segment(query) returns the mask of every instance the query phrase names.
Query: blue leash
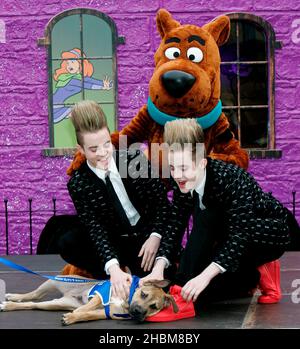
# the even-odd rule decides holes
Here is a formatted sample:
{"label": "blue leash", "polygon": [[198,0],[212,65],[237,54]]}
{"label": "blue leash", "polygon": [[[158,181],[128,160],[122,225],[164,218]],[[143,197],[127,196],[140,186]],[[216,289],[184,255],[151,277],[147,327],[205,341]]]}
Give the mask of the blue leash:
{"label": "blue leash", "polygon": [[98,281],[100,280],[88,279],[84,279],[69,277],[54,276],[48,275],[43,274],[35,272],[22,266],[10,261],[0,257],[0,263],[1,263],[11,268],[24,272],[42,277],[48,279],[56,281],[74,283],[86,283],[91,282]]}
{"label": "blue leash", "polygon": [[[23,266],[17,264],[13,262],[0,257],[0,263],[1,263],[13,269],[27,273],[39,276],[48,279],[56,281],[72,283],[85,283],[97,281],[101,281],[100,280],[90,279],[82,279],[70,277],[64,277],[47,275],[35,272]],[[136,277],[138,276],[133,276],[133,278],[132,283],[130,288],[129,303],[130,304],[134,293],[136,289],[138,286],[140,278]],[[109,309],[109,305],[105,305],[105,309],[106,316],[109,320],[110,316]],[[113,314],[116,316],[126,318],[130,318],[130,314]],[[103,279],[102,282],[104,282]]]}

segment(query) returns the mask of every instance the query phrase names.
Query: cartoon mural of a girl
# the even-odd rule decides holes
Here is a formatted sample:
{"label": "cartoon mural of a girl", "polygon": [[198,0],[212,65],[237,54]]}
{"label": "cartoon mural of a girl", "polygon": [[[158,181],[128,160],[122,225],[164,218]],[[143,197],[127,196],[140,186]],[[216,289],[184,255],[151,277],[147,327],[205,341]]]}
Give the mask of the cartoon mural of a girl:
{"label": "cartoon mural of a girl", "polygon": [[[113,82],[106,75],[103,80],[96,79],[91,77],[94,70],[92,63],[86,59],[80,60],[80,57],[85,58],[86,54],[81,55],[81,49],[75,48],[69,51],[62,52],[61,56],[62,60],[59,69],[56,69],[53,77],[56,82],[56,90],[53,96],[53,122],[56,124],[68,116],[71,110],[72,106],[66,106],[64,103],[68,98],[81,92],[82,88],[92,90],[110,90],[113,86]],[[82,74],[84,78],[82,83]],[[82,61],[83,63],[83,71],[82,68]]]}

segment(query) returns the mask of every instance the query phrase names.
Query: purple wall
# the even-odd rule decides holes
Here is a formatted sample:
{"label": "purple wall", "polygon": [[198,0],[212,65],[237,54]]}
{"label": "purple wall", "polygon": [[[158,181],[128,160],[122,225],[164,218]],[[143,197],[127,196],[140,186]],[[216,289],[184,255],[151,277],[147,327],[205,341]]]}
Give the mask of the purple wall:
{"label": "purple wall", "polygon": [[[250,170],[266,191],[271,191],[283,203],[291,202],[293,190],[297,191],[299,203],[300,191],[300,95],[300,2],[296,0],[262,0],[258,1],[224,0],[151,0],[106,0],[66,1],[54,0],[0,0],[0,147],[0,254],[5,254],[5,220],[3,199],[8,199],[9,216],[10,254],[29,254],[29,214],[21,211],[29,210],[28,198],[33,198],[32,209],[40,213],[33,213],[33,224],[34,250],[41,230],[51,213],[53,196],[57,197],[57,207],[59,211],[73,212],[73,207],[69,199],[66,188],[67,177],[65,172],[71,160],[64,158],[44,158],[41,154],[42,149],[49,146],[48,131],[47,57],[45,48],[36,47],[37,38],[43,37],[46,24],[53,16],[67,9],[78,7],[89,7],[106,13],[115,20],[119,35],[125,36],[127,44],[118,46],[119,110],[119,127],[126,125],[146,100],[148,88],[147,84],[151,76],[153,67],[153,55],[159,42],[155,24],[155,13],[161,6],[172,12],[176,20],[202,25],[223,12],[249,12],[262,17],[272,24],[278,40],[283,41],[283,49],[276,52],[276,148],[283,150],[282,159],[251,161]],[[296,216],[300,218],[300,202]],[[1,28],[4,21],[6,33]]]}

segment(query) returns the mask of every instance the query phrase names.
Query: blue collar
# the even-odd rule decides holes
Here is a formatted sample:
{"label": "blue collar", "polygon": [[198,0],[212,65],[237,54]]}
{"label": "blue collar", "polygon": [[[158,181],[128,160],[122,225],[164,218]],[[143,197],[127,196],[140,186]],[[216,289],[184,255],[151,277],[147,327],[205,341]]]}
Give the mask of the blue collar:
{"label": "blue collar", "polygon": [[[131,304],[133,296],[136,290],[139,286],[139,284],[140,278],[134,275],[132,277],[132,281],[130,289],[128,301],[129,305]],[[115,314],[113,315],[122,318],[130,318],[130,315],[128,314]],[[108,317],[109,316],[109,307],[107,311],[105,307],[106,316]],[[108,316],[107,315],[108,312]]]}
{"label": "blue collar", "polygon": [[130,305],[134,294],[136,290],[139,286],[139,284],[140,278],[134,275],[132,277],[132,281],[130,289],[128,302],[129,304]]}
{"label": "blue collar", "polygon": [[[212,126],[218,120],[221,115],[222,111],[222,103],[220,99],[219,101],[215,107],[208,113],[200,117],[195,118],[202,128],[202,129],[206,129]],[[155,106],[150,97],[148,97],[147,108],[148,108],[148,112],[152,119],[159,124],[163,126],[164,126],[166,122],[176,120],[174,119],[179,119],[179,117],[169,115],[163,112],[162,112]]]}

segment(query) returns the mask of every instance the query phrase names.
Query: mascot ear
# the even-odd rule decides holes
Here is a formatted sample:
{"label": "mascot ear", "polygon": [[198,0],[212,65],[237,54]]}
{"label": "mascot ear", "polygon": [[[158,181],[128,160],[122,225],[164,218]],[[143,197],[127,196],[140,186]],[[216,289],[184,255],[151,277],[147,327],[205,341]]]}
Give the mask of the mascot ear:
{"label": "mascot ear", "polygon": [[168,11],[164,9],[160,9],[157,13],[156,19],[157,27],[158,30],[162,39],[165,35],[171,30],[180,26],[180,23],[174,20],[171,15]]}
{"label": "mascot ear", "polygon": [[220,16],[215,19],[202,27],[202,29],[206,30],[208,32],[212,35],[218,46],[224,45],[223,44],[227,41],[230,34],[230,21],[229,17],[225,16]]}

